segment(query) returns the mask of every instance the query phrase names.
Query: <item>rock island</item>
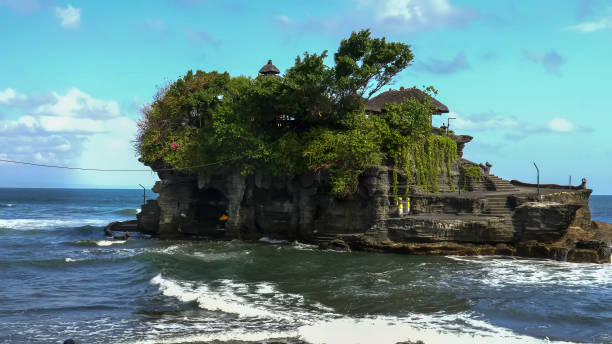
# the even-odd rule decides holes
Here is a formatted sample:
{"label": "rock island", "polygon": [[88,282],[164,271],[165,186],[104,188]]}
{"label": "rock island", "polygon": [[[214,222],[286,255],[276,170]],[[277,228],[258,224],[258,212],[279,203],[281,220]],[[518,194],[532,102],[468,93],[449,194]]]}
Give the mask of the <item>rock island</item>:
{"label": "rock island", "polygon": [[[369,30],[362,30],[343,40],[333,58],[333,66],[326,66],[327,51],[317,54],[304,53],[283,76],[270,60],[261,68],[257,77],[232,77],[227,73],[192,71],[159,91],[152,103],[144,109],[136,145],[141,161],[157,173],[160,179],[152,189],[160,196],[143,205],[133,228],[165,238],[193,238],[257,240],[263,238],[314,243],[325,249],[448,255],[512,255],[582,262],[610,263],[611,224],[590,221],[589,198],[591,192],[585,180],[578,186],[533,184],[499,178],[491,173],[492,164],[473,162],[463,158],[463,151],[473,137],[454,133],[448,126],[432,127],[432,117],[450,110],[436,99],[437,91],[432,87],[409,87],[389,88],[396,75],[410,65],[413,55],[409,45],[371,37]],[[125,229],[129,224],[114,223],[108,231]]]}

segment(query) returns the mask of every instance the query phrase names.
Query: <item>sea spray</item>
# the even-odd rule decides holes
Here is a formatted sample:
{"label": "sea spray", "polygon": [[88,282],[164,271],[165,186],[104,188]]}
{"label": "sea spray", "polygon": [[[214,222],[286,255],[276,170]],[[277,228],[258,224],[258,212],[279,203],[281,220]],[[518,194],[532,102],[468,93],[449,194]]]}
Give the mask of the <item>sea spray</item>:
{"label": "sea spray", "polygon": [[207,285],[184,282],[180,282],[163,278],[160,273],[150,280],[153,285],[157,285],[162,293],[167,296],[174,297],[183,302],[191,302],[196,301],[201,308],[213,311],[220,311],[222,312],[236,314],[242,317],[262,317],[280,319],[286,319],[282,315],[274,313],[260,307],[256,307],[251,305],[245,300],[233,292],[231,288],[226,288],[220,292],[211,290]]}

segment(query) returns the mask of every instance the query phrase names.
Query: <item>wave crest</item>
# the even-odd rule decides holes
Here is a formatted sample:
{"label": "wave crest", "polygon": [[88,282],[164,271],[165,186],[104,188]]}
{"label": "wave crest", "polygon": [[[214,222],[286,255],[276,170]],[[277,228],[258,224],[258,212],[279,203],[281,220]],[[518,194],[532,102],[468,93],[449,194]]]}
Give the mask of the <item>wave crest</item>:
{"label": "wave crest", "polygon": [[73,220],[63,219],[0,219],[0,228],[23,230],[48,229],[81,227],[88,226],[103,226],[107,224],[109,220],[97,219],[77,219]]}

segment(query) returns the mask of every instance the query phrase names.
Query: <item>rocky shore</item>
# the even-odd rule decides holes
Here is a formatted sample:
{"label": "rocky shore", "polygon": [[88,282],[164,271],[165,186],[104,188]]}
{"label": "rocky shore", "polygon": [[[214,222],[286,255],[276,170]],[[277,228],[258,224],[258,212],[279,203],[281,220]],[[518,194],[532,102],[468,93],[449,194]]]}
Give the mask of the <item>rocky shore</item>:
{"label": "rocky shore", "polygon": [[[611,263],[612,225],[591,220],[589,200],[592,190],[587,188],[585,179],[579,186],[539,185],[502,179],[490,173],[491,164],[478,164],[462,158],[464,146],[473,138],[466,135],[450,135],[458,147],[459,159],[451,164],[450,172],[439,172],[438,193],[426,192],[411,182],[414,178],[387,166],[370,167],[360,175],[357,193],[342,199],[330,196],[326,170],[290,177],[271,176],[259,172],[246,176],[236,169],[228,168],[211,175],[188,174],[151,164],[151,168],[158,173],[160,180],[153,189],[160,197],[144,204],[136,222],[112,225],[109,231],[120,232],[134,229],[163,238],[192,238],[257,240],[262,237],[319,244],[321,248],[414,254],[455,255],[505,255],[553,259],[574,262]],[[409,196],[410,211],[399,215],[398,194]],[[465,178],[467,168],[478,169],[480,178]],[[225,215],[226,221],[218,220]]]}
{"label": "rocky shore", "polygon": [[[523,183],[512,184],[485,172],[481,181],[470,183],[469,191],[455,192],[426,193],[415,190],[411,195],[411,209],[409,215],[398,216],[391,193],[393,175],[390,168],[381,166],[369,169],[360,176],[358,194],[348,199],[333,199],[328,195],[323,174],[304,175],[292,178],[271,177],[258,174],[244,176],[235,170],[211,176],[188,175],[174,171],[159,171],[160,181],[153,187],[159,198],[145,203],[136,223],[129,223],[130,228],[165,238],[192,238],[257,240],[262,237],[319,244],[322,249],[354,250],[414,254],[452,255],[502,255],[544,258],[575,262],[610,263],[610,243],[612,239],[612,225],[591,220],[588,201],[592,191],[584,187],[550,187],[538,189]],[[120,224],[114,224],[112,230],[118,232],[130,230]],[[217,219],[225,213],[230,217],[223,223]]]}

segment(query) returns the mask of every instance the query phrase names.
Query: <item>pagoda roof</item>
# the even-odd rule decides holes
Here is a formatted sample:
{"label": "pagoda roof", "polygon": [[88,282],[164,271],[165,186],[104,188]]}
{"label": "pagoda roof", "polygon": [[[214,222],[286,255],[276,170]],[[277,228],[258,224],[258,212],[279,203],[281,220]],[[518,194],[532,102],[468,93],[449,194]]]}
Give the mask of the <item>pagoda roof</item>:
{"label": "pagoda roof", "polygon": [[259,71],[260,74],[278,74],[281,72],[280,71],[276,66],[272,64],[272,60],[268,60],[268,63],[262,67]]}
{"label": "pagoda roof", "polygon": [[430,98],[435,111],[435,114],[448,113],[449,111],[448,107],[429,95],[425,92],[415,87],[411,88],[407,88],[401,87],[400,90],[395,90],[391,89],[376,96],[367,101],[366,106],[366,110],[370,112],[375,112],[379,113],[383,111],[386,104],[389,103],[400,103],[407,99],[417,99],[422,103],[425,99]]}

